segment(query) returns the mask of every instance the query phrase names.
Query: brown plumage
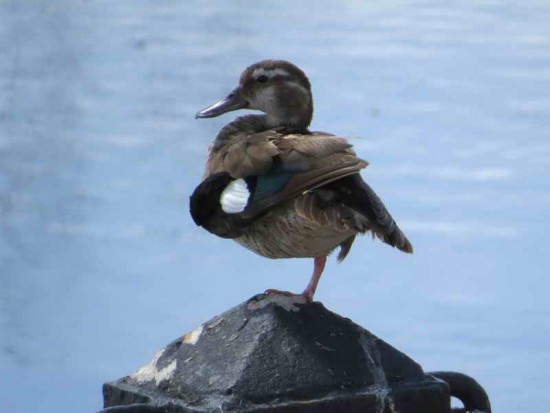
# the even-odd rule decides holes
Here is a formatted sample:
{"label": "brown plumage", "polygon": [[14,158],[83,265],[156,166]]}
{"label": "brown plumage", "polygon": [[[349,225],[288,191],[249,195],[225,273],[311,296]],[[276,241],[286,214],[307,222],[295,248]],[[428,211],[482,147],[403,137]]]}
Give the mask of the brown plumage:
{"label": "brown plumage", "polygon": [[358,172],[369,164],[356,156],[346,139],[325,133],[307,131],[313,112],[312,94],[309,81],[303,72],[295,66],[285,61],[263,61],[249,67],[242,73],[239,85],[228,97],[198,113],[196,117],[213,117],[229,111],[245,108],[261,110],[265,115],[249,115],[237,118],[221,130],[209,152],[203,183],[197,187],[191,198],[191,213],[196,223],[219,236],[235,239],[238,243],[259,254],[271,258],[315,257],[315,266],[312,280],[302,294],[308,301],[312,299],[327,257],[336,247],[340,246],[339,261],[343,260],[348,253],[357,234],[369,232],[383,241],[405,252],[412,252],[412,246],[375,193],[362,179]]}

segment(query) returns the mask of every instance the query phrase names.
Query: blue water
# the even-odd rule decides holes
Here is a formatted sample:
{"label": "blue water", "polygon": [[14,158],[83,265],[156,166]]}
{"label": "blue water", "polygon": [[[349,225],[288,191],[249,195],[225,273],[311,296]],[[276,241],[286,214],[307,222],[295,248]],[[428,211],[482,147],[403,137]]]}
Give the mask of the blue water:
{"label": "blue water", "polygon": [[194,226],[188,213],[188,196],[200,180],[206,149],[217,131],[233,114],[210,120],[194,120],[194,113],[232,90],[243,67],[263,58],[286,58],[310,74],[317,108],[312,128],[350,137],[360,155],[372,163],[362,175],[375,188],[417,248],[412,257],[366,238],[359,239],[344,264],[329,263],[316,297],[330,309],[349,317],[416,359],[427,370],[455,370],[471,374],[487,388],[496,413],[544,412],[550,403],[547,374],[550,367],[550,315],[548,270],[550,217],[550,7],[547,1],[405,2],[318,1],[313,5],[283,0],[275,3],[175,1],[33,1],[1,0],[0,15],[0,410],[12,412],[92,412],[102,407],[101,384],[133,372],[170,340],[267,287],[300,291],[306,284],[313,264],[308,260],[266,260]]}

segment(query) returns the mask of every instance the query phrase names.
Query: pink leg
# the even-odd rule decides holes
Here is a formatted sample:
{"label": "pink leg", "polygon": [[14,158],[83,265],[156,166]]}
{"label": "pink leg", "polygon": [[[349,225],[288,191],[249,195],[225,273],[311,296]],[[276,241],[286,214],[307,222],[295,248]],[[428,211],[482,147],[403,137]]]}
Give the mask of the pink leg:
{"label": "pink leg", "polygon": [[274,289],[269,289],[264,292],[267,294],[276,294],[290,296],[301,296],[305,297],[308,302],[312,302],[318,284],[326,264],[327,256],[323,256],[319,257],[314,257],[314,270],[312,276],[308,285],[302,293],[298,295],[287,291],[283,291]]}
{"label": "pink leg", "polygon": [[320,257],[315,257],[314,262],[314,270],[312,276],[308,285],[302,293],[303,297],[304,295],[309,302],[313,301],[313,298],[317,288],[319,281],[324,270],[327,258],[325,255]]}

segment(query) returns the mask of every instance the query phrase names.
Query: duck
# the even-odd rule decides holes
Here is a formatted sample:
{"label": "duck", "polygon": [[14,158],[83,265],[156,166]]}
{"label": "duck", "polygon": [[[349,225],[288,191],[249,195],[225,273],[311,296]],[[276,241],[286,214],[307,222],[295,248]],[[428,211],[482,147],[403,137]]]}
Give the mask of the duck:
{"label": "duck", "polygon": [[260,111],[260,114],[247,114],[236,118],[222,128],[209,148],[203,178],[190,197],[190,215],[197,225],[222,238],[232,239],[242,246],[264,257],[273,259],[292,258],[313,258],[313,272],[305,289],[299,294],[273,289],[266,290],[266,294],[280,294],[294,296],[307,302],[312,302],[329,255],[338,248],[337,262],[343,261],[349,253],[357,235],[368,234],[405,253],[413,253],[413,246],[399,227],[377,194],[362,178],[360,171],[368,166],[368,162],[358,157],[346,138],[323,132],[309,131],[313,115],[313,100],[310,80],[300,68],[286,60],[264,60],[248,66],[242,73],[237,87],[223,99],[197,112],[195,117],[200,119],[216,117],[229,112],[245,109]]}

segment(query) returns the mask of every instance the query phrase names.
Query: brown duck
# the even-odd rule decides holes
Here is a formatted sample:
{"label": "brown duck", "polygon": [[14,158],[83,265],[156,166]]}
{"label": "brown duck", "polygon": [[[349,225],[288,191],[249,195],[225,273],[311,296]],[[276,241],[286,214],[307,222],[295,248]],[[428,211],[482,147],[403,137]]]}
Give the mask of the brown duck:
{"label": "brown duck", "polygon": [[[370,233],[390,245],[411,254],[413,247],[391,216],[378,196],[363,180],[358,172],[369,164],[356,156],[346,139],[322,132],[312,132],[307,130],[313,115],[313,103],[310,83],[303,71],[289,62],[278,60],[265,60],[252,65],[242,73],[238,87],[224,99],[197,113],[196,118],[209,118],[240,109],[254,109],[265,113],[260,115],[248,115],[237,118],[221,129],[209,151],[203,182],[193,192],[190,202],[190,212],[196,224],[221,237],[233,239],[243,246],[263,256],[271,258],[314,258],[314,272],[308,285],[301,295],[308,301],[312,301],[328,255],[339,245],[338,262],[347,256],[357,234]],[[267,292],[291,294],[275,290]]]}

